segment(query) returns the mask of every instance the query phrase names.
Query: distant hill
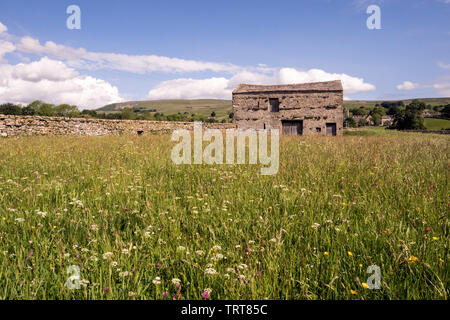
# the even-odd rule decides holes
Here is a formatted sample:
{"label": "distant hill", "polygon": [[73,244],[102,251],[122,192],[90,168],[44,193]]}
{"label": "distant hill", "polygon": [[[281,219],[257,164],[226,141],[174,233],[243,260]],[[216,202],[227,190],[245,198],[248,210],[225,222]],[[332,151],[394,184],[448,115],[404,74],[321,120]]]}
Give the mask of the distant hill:
{"label": "distant hill", "polygon": [[[415,99],[405,99],[401,100],[345,100],[344,103],[344,107],[351,108],[357,107],[358,106],[373,107],[377,104],[381,104],[383,102],[390,102],[403,101],[405,105],[410,103],[410,102],[414,100]],[[450,97],[447,97],[443,98],[417,98],[417,100],[419,100],[423,102],[428,105],[428,104],[432,106],[439,105],[443,105],[450,104]]]}
{"label": "distant hill", "polygon": [[[214,111],[216,114],[216,119],[220,120],[228,117],[228,113],[232,111],[232,100],[206,99],[199,99],[197,100],[160,100],[134,101],[107,105],[96,110],[97,111],[109,113],[119,112],[125,108],[132,108],[136,113],[151,112],[158,112],[167,115],[186,112],[193,113],[207,117]],[[404,100],[348,100],[344,101],[344,106],[348,108],[352,108],[360,106],[372,107],[385,101],[404,101],[405,104],[409,104],[413,99],[406,99]],[[444,105],[450,103],[450,97],[448,98],[419,98],[417,99],[431,105]]]}
{"label": "distant hill", "polygon": [[112,112],[119,112],[125,108],[132,108],[136,113],[151,112],[158,112],[167,115],[187,112],[208,117],[214,111],[216,114],[216,119],[222,119],[228,117],[228,112],[232,112],[232,104],[231,100],[205,99],[200,99],[196,100],[160,100],[138,101],[127,102],[123,103],[111,104],[98,109],[95,111]]}

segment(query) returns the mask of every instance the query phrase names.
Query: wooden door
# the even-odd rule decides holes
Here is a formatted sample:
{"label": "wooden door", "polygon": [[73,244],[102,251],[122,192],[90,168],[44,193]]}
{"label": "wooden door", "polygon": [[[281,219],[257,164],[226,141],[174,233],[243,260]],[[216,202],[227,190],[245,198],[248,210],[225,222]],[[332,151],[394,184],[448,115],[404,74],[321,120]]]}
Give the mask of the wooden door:
{"label": "wooden door", "polygon": [[329,136],[336,136],[336,123],[327,123],[326,126],[326,135]]}
{"label": "wooden door", "polygon": [[287,121],[282,121],[282,133],[286,135],[302,135],[303,127],[303,121],[299,120],[298,121],[292,120],[285,120]]}

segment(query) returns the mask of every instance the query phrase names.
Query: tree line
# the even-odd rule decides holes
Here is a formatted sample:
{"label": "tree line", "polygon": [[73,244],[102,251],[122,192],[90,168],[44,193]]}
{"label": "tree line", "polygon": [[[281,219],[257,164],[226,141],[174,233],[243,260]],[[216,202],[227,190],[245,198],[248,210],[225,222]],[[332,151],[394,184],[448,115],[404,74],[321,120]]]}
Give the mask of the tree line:
{"label": "tree line", "polygon": [[[418,100],[414,100],[406,106],[403,101],[389,102],[384,102],[380,104],[376,104],[375,107],[370,109],[363,106],[349,110],[353,116],[366,115],[370,115],[374,125],[380,125],[382,116],[385,115],[389,115],[393,117],[393,123],[389,128],[401,130],[420,130],[425,129],[424,122],[423,111],[428,110],[441,113],[443,118],[450,118],[450,104],[433,106],[427,105],[423,102]],[[367,120],[361,118],[358,124],[352,117],[344,119],[344,125],[348,127],[353,127],[367,125]]]}
{"label": "tree line", "polygon": [[125,108],[118,112],[98,112],[94,110],[87,110],[79,111],[78,106],[66,104],[55,105],[36,100],[25,106],[23,106],[11,103],[1,104],[0,107],[0,114],[9,115],[38,116],[65,117],[73,118],[77,117],[88,118],[109,119],[132,120],[174,121],[193,122],[193,121],[212,122],[230,122],[232,118],[232,113],[228,111],[228,118],[220,120],[217,119],[214,111],[208,116],[199,115],[187,112],[167,115],[156,111],[156,109],[143,111],[130,108]]}

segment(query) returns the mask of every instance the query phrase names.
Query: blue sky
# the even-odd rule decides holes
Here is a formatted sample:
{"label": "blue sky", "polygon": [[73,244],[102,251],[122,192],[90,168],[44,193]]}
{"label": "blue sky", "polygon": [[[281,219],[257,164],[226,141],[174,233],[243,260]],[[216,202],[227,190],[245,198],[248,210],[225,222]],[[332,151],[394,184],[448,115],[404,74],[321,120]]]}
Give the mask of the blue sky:
{"label": "blue sky", "polygon": [[[450,0],[376,0],[234,1],[80,1],[26,1],[0,1],[0,69],[5,76],[0,82],[0,102],[9,101],[26,103],[37,98],[54,103],[66,102],[77,104],[84,108],[94,108],[114,101],[178,98],[231,98],[231,90],[240,82],[267,84],[343,79],[346,99],[401,99],[405,98],[450,96]],[[377,4],[381,10],[381,30],[369,30],[366,25],[367,6]],[[66,8],[73,3],[81,8],[81,30],[68,30]]]}

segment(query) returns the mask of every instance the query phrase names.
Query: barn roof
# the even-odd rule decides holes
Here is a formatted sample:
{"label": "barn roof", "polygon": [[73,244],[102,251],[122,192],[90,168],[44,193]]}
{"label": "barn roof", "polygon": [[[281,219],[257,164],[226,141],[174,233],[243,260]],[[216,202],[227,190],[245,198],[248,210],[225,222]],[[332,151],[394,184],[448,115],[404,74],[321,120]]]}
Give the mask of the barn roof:
{"label": "barn roof", "polygon": [[233,94],[242,93],[251,93],[274,92],[294,92],[309,91],[307,92],[315,91],[319,92],[336,91],[343,91],[342,83],[339,79],[335,81],[319,82],[308,83],[294,84],[272,85],[259,85],[243,84],[239,84],[237,88],[232,92]]}

